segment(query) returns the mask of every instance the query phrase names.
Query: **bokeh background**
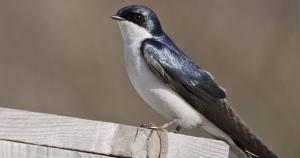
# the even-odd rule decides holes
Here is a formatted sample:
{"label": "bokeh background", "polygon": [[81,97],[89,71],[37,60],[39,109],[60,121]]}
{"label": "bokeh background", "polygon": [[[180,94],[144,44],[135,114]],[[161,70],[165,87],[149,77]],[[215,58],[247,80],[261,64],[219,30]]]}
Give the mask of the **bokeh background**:
{"label": "bokeh background", "polygon": [[[219,83],[228,91],[230,101],[239,114],[266,144],[281,157],[288,158],[295,158],[300,157],[300,129],[299,125],[300,117],[300,106],[299,102],[300,80],[300,0],[253,0],[249,1],[231,0],[221,1],[209,0],[171,1],[154,1],[148,2],[132,1],[84,0],[0,0],[0,106],[56,114],[79,117],[89,119],[136,125],[151,121],[159,124],[167,121],[150,109],[139,97],[130,84],[124,65],[123,54],[123,43],[117,24],[108,17],[113,14],[124,5],[137,3],[147,5],[155,10],[159,16],[164,29],[178,45],[184,51],[197,63],[211,72]],[[193,131],[184,131],[184,133],[199,136],[208,136],[195,130]]]}

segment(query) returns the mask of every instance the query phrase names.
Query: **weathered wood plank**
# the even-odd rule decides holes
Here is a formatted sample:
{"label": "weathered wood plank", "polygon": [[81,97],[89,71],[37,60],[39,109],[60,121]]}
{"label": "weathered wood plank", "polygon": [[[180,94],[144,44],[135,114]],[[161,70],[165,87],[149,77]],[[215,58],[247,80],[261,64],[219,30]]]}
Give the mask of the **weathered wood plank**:
{"label": "weathered wood plank", "polygon": [[169,158],[228,158],[229,148],[224,142],[202,138],[194,137],[171,133],[151,130],[142,128],[97,121],[86,120],[82,119],[60,116],[8,109],[4,108],[0,108],[0,140],[7,140],[18,141],[34,145],[45,146],[71,150],[77,150],[82,152],[99,154],[103,155],[119,157],[150,158],[154,157]]}
{"label": "weathered wood plank", "polygon": [[99,155],[81,152],[68,150],[55,148],[48,147],[35,145],[32,145],[21,143],[6,141],[1,141],[0,139],[0,158],[114,158],[112,157]]}

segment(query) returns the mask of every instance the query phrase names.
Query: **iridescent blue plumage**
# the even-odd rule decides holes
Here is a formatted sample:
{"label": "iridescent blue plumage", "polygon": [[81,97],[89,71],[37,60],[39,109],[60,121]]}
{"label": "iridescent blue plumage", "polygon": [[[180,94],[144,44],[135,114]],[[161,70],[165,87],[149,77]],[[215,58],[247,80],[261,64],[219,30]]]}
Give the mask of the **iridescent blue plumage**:
{"label": "iridescent blue plumage", "polygon": [[204,70],[200,68],[195,64],[182,52],[178,49],[168,37],[166,34],[160,37],[162,38],[152,39],[146,39],[142,44],[141,48],[143,53],[147,53],[148,56],[150,56],[155,60],[157,60],[170,77],[175,81],[181,83],[190,89],[196,96],[201,97],[205,97],[202,95],[207,95],[207,99],[212,99],[210,100],[226,98],[225,92],[218,86],[215,83],[209,74]]}
{"label": "iridescent blue plumage", "polygon": [[144,58],[150,69],[166,84],[176,92],[190,104],[194,108],[197,110],[216,126],[232,138],[236,145],[247,154],[249,158],[261,157],[262,158],[266,157],[275,158],[277,157],[246,127],[225,99],[226,95],[224,91],[217,85],[206,71],[200,68],[195,64],[169,40],[167,44],[165,44],[166,39],[158,41],[157,39],[164,39],[162,38],[153,38],[144,40],[141,47],[141,51]]}
{"label": "iridescent blue plumage", "polygon": [[[132,5],[120,9],[114,19],[119,20],[125,20],[134,24],[138,25],[138,28],[142,27],[143,33],[139,35],[147,34],[148,36],[141,40],[140,50],[136,51],[136,49],[133,51],[140,53],[142,60],[146,62],[147,72],[151,73],[151,79],[153,75],[155,75],[153,80],[159,78],[158,82],[171,88],[172,92],[176,92],[180,98],[182,98],[188,103],[188,107],[192,107],[195,111],[200,113],[216,127],[229,136],[232,141],[227,142],[232,145],[237,146],[249,157],[276,158],[278,157],[268,149],[247,127],[240,119],[226,100],[226,92],[216,84],[209,73],[192,62],[192,60],[185,55],[163,31],[157,16],[150,8],[139,5]],[[214,136],[217,138],[222,139],[222,137]]]}
{"label": "iridescent blue plumage", "polygon": [[[157,16],[156,15],[151,9],[145,6],[139,5],[129,5],[131,6],[127,6],[121,9],[117,12],[117,15],[127,20],[135,23],[141,26],[141,27],[145,27],[151,34],[156,35],[160,35],[162,32],[161,26]],[[139,14],[143,15],[144,21],[143,23],[139,23],[135,21],[134,16],[134,15],[138,15]]]}

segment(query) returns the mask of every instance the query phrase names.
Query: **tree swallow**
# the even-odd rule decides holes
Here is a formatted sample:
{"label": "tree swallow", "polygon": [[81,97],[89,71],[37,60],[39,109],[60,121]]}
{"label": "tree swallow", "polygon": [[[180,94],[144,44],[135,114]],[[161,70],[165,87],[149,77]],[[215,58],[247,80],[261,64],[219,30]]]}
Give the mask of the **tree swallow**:
{"label": "tree swallow", "polygon": [[161,25],[157,16],[150,8],[139,5],[130,5],[119,10],[116,15],[111,17],[118,22],[124,41],[125,57],[128,74],[132,85],[145,102],[156,111],[171,121],[162,126],[163,129],[172,124],[176,124],[178,131],[181,127],[189,129],[196,127],[201,127],[212,136],[223,141],[227,142],[235,153],[243,157],[256,158],[277,158],[277,156],[268,149],[244,124],[230,105],[226,100],[226,94],[225,90],[216,84],[211,74],[207,71],[198,66],[178,48],[175,44],[162,29]]}

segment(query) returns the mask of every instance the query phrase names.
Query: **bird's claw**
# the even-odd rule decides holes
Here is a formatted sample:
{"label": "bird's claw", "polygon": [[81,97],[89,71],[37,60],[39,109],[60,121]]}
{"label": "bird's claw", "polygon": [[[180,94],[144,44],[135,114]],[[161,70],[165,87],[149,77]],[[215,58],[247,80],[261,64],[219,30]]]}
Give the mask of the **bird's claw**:
{"label": "bird's claw", "polygon": [[149,123],[145,123],[141,125],[140,126],[140,127],[145,128],[154,128],[159,127],[157,125],[152,122],[147,122]]}
{"label": "bird's claw", "polygon": [[168,131],[166,129],[161,126],[158,126],[152,122],[150,122],[140,125],[140,127],[149,129],[153,130],[166,131]]}

